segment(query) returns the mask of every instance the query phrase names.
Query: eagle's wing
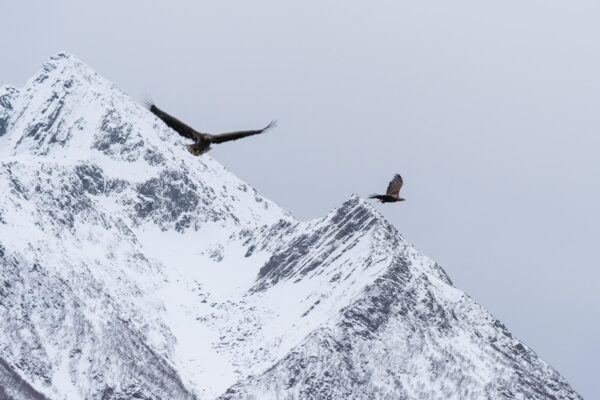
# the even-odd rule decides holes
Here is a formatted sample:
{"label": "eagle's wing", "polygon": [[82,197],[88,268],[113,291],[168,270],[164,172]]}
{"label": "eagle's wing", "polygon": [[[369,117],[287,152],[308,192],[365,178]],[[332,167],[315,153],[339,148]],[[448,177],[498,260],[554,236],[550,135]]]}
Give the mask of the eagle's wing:
{"label": "eagle's wing", "polygon": [[147,103],[145,104],[150,111],[165,123],[169,127],[177,132],[182,136],[196,141],[201,134],[186,124],[182,122],[176,118],[168,114],[160,109],[152,103]]}
{"label": "eagle's wing", "polygon": [[258,130],[239,131],[220,134],[214,135],[210,135],[210,141],[213,143],[221,143],[242,138],[253,135],[262,133],[276,126],[276,121],[271,121],[265,128]]}
{"label": "eagle's wing", "polygon": [[396,196],[398,196],[403,183],[402,177],[398,174],[396,174],[389,184],[386,193],[387,195]]}

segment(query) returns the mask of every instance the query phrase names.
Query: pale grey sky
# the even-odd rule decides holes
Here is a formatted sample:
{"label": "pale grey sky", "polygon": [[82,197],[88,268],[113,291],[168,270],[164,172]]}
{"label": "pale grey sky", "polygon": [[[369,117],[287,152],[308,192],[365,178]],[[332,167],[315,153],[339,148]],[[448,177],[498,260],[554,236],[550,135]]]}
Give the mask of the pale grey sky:
{"label": "pale grey sky", "polygon": [[137,99],[147,91],[160,106],[202,131],[215,131],[259,127],[276,117],[280,126],[270,134],[216,148],[211,155],[267,196],[303,220],[321,216],[355,192],[363,196],[384,189],[395,171],[404,175],[406,203],[378,207],[412,243],[443,266],[458,287],[466,291],[569,380],[586,399],[600,398],[597,361],[600,357],[600,299],[597,242],[600,237],[600,133],[600,5],[597,1],[511,0],[501,2],[459,1],[273,1],[166,2],[140,1],[69,2],[5,1],[1,7],[0,82],[22,86],[49,56],[61,50],[69,51]]}

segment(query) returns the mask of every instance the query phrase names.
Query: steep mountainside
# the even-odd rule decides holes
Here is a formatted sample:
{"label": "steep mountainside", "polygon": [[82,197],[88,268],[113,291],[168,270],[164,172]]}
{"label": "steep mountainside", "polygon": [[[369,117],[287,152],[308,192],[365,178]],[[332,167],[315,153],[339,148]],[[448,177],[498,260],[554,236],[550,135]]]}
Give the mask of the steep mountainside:
{"label": "steep mountainside", "polygon": [[61,53],[52,58],[22,89],[6,86],[0,88],[0,306],[0,398],[65,399],[282,399],[383,399],[580,399],[557,372],[509,333],[501,323],[454,286],[441,268],[410,245],[376,210],[355,195],[322,219],[300,222],[207,156],[195,157],[188,153],[179,137],[135,101],[72,56]]}

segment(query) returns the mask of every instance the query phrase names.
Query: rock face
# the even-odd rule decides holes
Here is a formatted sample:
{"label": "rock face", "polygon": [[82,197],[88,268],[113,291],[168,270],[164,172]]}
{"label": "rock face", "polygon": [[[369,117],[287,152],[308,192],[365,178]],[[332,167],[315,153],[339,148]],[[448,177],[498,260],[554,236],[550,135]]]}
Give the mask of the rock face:
{"label": "rock face", "polygon": [[183,147],[183,140],[141,106],[74,57],[63,53],[54,56],[22,89],[6,86],[0,88],[0,299],[0,398],[29,399],[466,399],[581,399],[562,377],[474,301],[454,286],[441,268],[410,245],[379,213],[355,195],[323,218],[302,223],[205,155],[195,158]]}

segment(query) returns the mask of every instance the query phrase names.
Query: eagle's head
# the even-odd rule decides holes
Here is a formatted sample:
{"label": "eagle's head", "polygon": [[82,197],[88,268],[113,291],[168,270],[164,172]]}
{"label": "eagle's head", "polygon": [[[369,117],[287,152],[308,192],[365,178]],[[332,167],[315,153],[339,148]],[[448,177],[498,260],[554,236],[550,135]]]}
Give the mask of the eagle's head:
{"label": "eagle's head", "polygon": [[202,155],[203,154],[207,152],[211,149],[211,145],[205,146],[200,146],[196,143],[192,144],[190,144],[186,145],[186,146],[190,153],[191,153],[196,156]]}

